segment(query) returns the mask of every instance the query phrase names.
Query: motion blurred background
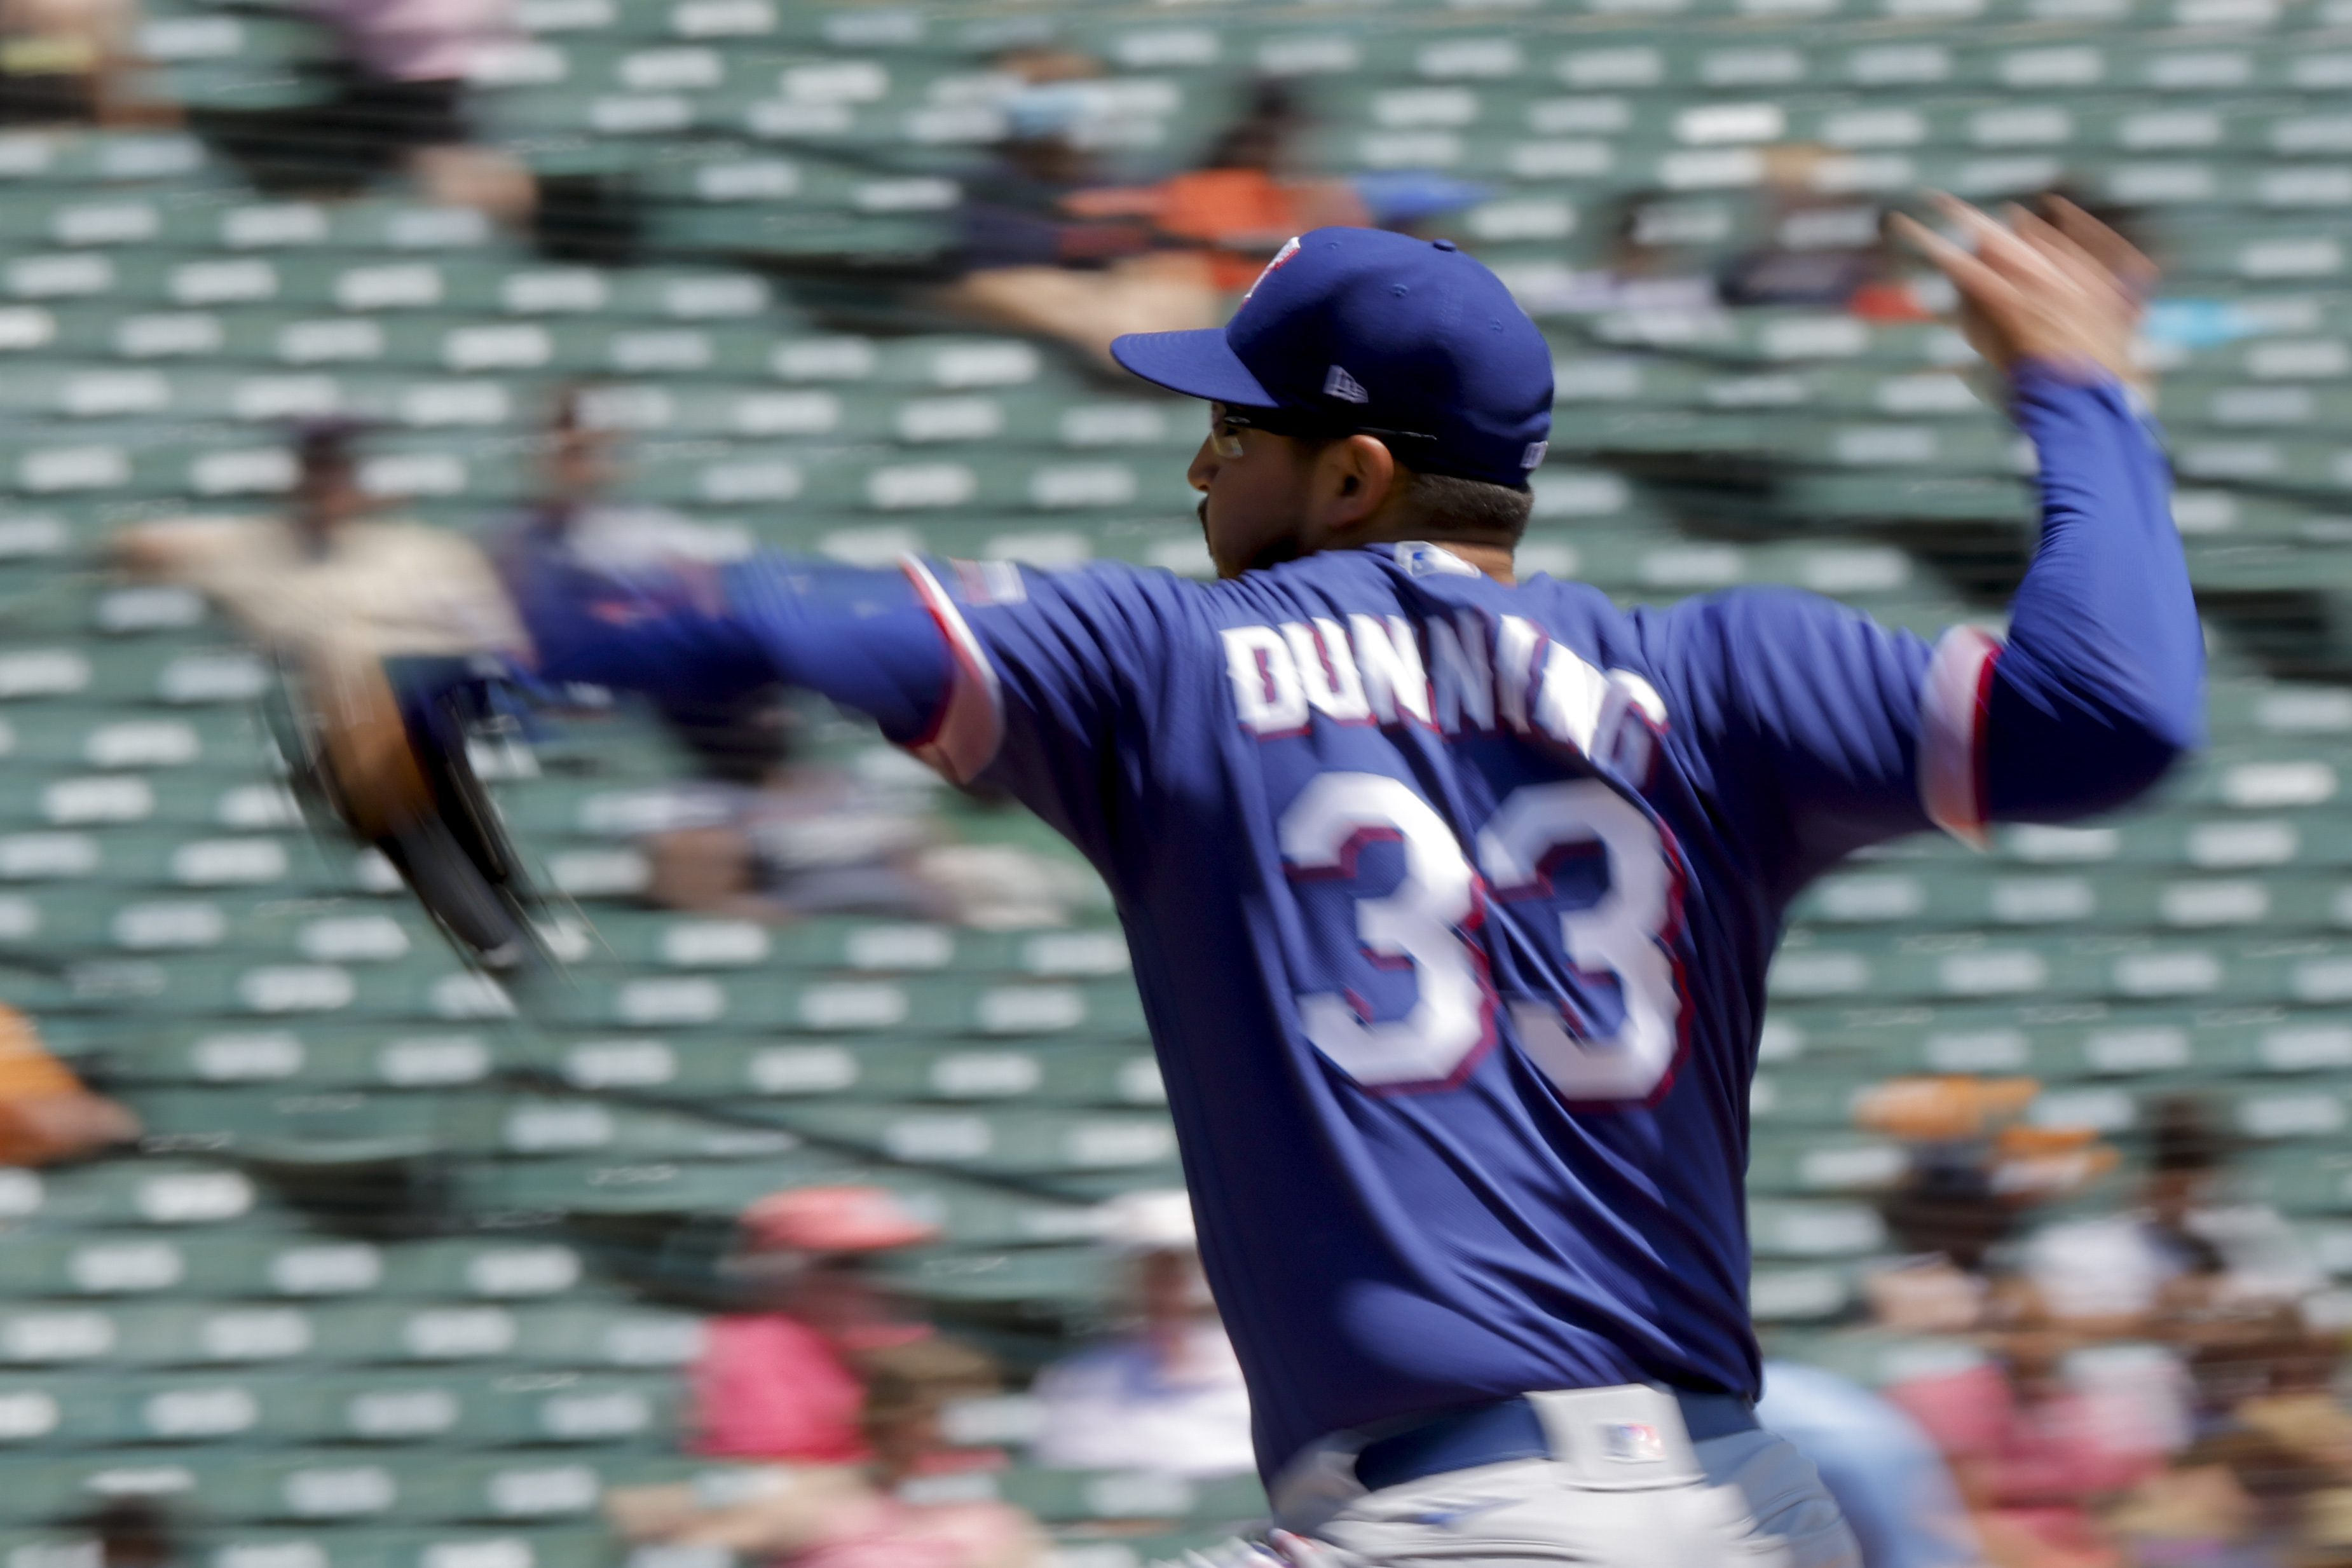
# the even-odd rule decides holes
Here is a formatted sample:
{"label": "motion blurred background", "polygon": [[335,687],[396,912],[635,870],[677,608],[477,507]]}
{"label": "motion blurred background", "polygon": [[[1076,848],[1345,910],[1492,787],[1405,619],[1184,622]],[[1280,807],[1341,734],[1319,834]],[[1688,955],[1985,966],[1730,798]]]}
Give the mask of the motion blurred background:
{"label": "motion blurred background", "polygon": [[2021,441],[1979,397],[1942,289],[1880,240],[1882,215],[1932,185],[1982,202],[2061,190],[2132,235],[2168,269],[2147,332],[2213,667],[2211,753],[2113,824],[1894,846],[1812,890],[1774,971],[1753,1149],[1754,1308],[1798,1427],[1882,1455],[1932,1439],[1958,1480],[1948,1548],[1874,1546],[1873,1563],[2352,1564],[2352,1419],[2336,1391],[2352,1304],[2352,817],[2338,764],[2352,727],[2352,5],[2344,0],[1570,0],[840,5],[785,0],[0,0],[0,1471],[5,1568],[711,1568],[768,1561],[861,1568],[1128,1568],[1215,1543],[1263,1513],[1233,1368],[1194,1273],[1173,1148],[1120,937],[1093,873],[1017,809],[945,789],[858,724],[794,699],[656,715],[584,690],[476,720],[475,759],[548,899],[540,936],[563,967],[504,981],[460,964],[374,847],[306,828],[285,779],[273,655],[427,605],[381,653],[445,654],[499,642],[495,565],[538,529],[614,560],[730,558],[760,543],[870,565],[908,549],[1063,570],[1097,558],[1206,573],[1182,472],[1204,416],[1107,368],[1116,332],[1215,324],[1284,237],[1334,221],[1454,237],[1501,272],[1554,344],[1559,406],[1522,563],[1650,602],[1745,582],[1801,584],[1906,627],[1997,620],[2034,538]]}

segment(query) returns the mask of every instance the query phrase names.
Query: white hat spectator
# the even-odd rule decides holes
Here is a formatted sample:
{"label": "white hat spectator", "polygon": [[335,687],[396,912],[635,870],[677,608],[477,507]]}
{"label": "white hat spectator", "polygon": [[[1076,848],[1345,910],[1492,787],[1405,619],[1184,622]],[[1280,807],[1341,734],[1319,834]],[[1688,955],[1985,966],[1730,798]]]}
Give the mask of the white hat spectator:
{"label": "white hat spectator", "polygon": [[1181,1189],[1154,1189],[1126,1194],[1104,1203],[1099,1209],[1101,1239],[1122,1256],[1136,1257],[1161,1251],[1192,1251],[1197,1249],[1197,1232],[1189,1194]]}

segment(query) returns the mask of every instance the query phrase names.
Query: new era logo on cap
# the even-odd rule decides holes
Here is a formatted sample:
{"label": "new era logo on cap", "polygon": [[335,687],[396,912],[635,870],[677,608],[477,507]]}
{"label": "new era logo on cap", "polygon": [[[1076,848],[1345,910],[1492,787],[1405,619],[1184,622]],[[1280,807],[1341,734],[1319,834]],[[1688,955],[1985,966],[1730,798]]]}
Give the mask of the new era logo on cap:
{"label": "new era logo on cap", "polygon": [[1322,387],[1325,395],[1360,404],[1370,402],[1370,393],[1343,366],[1334,364],[1329,367]]}

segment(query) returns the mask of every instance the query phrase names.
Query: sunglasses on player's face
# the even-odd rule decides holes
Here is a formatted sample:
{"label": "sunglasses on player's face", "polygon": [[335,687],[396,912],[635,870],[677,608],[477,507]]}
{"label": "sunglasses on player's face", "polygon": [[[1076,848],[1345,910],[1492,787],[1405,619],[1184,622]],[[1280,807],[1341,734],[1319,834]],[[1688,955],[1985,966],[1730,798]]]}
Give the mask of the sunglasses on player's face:
{"label": "sunglasses on player's face", "polygon": [[1221,403],[1211,404],[1211,444],[1219,456],[1229,460],[1242,457],[1244,450],[1240,432],[1254,429],[1272,435],[1295,436],[1328,433],[1323,429],[1310,430],[1310,422],[1278,410],[1237,408]]}
{"label": "sunglasses on player's face", "polygon": [[1275,409],[1238,408],[1220,403],[1211,403],[1211,445],[1219,456],[1229,460],[1241,458],[1244,451],[1239,432],[1253,428],[1272,434],[1312,440],[1332,440],[1356,434],[1370,434],[1396,448],[1412,449],[1417,445],[1434,443],[1435,437],[1423,434],[1363,426],[1337,422],[1310,412]]}

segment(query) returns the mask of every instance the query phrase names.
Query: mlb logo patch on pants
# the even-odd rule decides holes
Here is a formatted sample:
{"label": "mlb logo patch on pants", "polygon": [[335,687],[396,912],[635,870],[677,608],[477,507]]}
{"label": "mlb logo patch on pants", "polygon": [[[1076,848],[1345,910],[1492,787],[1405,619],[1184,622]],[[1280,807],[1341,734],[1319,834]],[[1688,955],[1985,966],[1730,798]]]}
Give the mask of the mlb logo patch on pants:
{"label": "mlb logo patch on pants", "polygon": [[1666,1457],[1665,1440],[1657,1427],[1641,1423],[1609,1423],[1602,1427],[1605,1451],[1611,1459],[1625,1462],[1663,1462]]}

